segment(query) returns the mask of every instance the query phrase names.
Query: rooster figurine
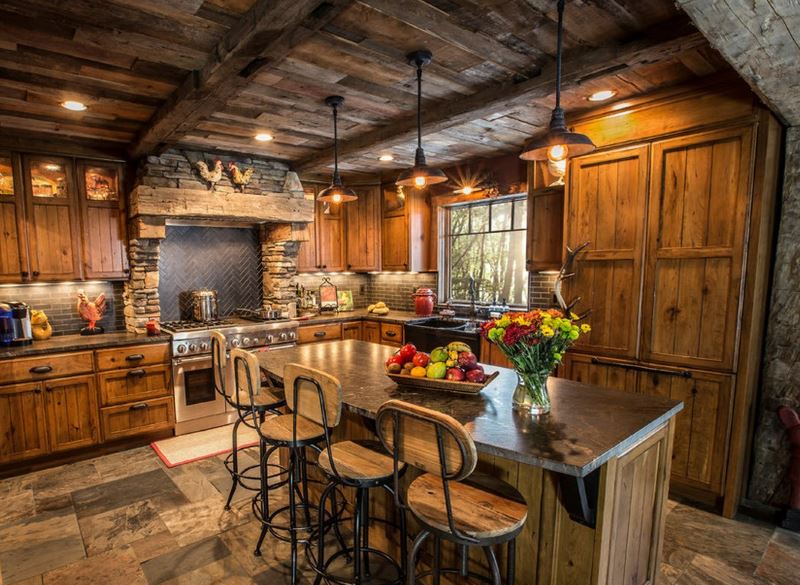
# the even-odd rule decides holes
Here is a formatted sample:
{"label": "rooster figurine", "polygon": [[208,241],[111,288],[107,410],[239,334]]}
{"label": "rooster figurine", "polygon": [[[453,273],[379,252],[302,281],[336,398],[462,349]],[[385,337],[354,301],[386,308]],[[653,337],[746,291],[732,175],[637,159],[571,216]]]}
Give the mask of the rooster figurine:
{"label": "rooster figurine", "polygon": [[239,188],[240,192],[244,192],[244,188],[249,182],[254,172],[254,168],[248,168],[242,173],[234,161],[230,161],[228,164],[228,168],[231,180],[235,186]]}
{"label": "rooster figurine", "polygon": [[83,290],[78,290],[78,296],[77,309],[79,314],[83,319],[88,321],[88,326],[80,330],[81,335],[93,335],[103,333],[104,329],[96,324],[103,316],[106,310],[106,301],[105,296],[102,292],[93,302],[88,300]]}
{"label": "rooster figurine", "polygon": [[216,183],[221,180],[223,171],[223,162],[219,159],[214,162],[214,169],[211,171],[205,161],[198,161],[194,164],[198,170],[201,177],[207,184],[208,188],[212,191],[215,189]]}

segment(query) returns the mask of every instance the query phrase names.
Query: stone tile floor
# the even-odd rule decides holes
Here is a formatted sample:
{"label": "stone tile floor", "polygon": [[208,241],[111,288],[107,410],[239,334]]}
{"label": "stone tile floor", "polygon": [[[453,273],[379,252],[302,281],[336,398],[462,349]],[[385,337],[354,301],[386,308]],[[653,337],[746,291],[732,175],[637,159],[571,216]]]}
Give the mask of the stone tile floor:
{"label": "stone tile floor", "polygon": [[[251,551],[260,530],[250,511],[250,492],[239,490],[232,511],[224,512],[223,503],[230,483],[220,456],[171,469],[166,468],[148,446],[0,481],[0,585],[69,585],[210,584],[243,585],[288,583],[288,545],[267,538],[261,559],[253,556]],[[787,585],[800,583],[800,535],[748,520],[729,520],[670,501],[661,575],[658,585]],[[313,582],[306,571],[303,582]]]}

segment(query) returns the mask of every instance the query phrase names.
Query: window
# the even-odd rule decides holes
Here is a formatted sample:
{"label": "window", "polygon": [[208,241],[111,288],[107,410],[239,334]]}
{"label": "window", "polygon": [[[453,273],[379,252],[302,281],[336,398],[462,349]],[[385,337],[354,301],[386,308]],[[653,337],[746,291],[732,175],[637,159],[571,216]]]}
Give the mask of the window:
{"label": "window", "polygon": [[528,307],[528,277],[526,263],[527,197],[516,196],[468,204],[458,204],[445,208],[446,232],[444,240],[444,297],[452,303],[470,303],[470,281],[474,279],[475,300],[479,303],[505,302],[514,307]]}

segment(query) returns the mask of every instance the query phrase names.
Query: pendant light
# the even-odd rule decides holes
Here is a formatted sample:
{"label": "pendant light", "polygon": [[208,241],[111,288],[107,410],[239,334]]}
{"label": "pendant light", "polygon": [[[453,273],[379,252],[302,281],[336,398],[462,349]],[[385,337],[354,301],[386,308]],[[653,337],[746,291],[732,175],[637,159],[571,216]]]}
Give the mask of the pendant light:
{"label": "pendant light", "polygon": [[578,156],[592,152],[596,148],[590,138],[585,135],[569,131],[566,126],[565,113],[560,104],[563,30],[563,16],[565,4],[565,0],[558,0],[558,24],[557,39],[555,107],[553,111],[548,132],[544,136],[533,139],[525,147],[519,158],[526,160],[548,160],[552,162],[564,161],[570,157]]}
{"label": "pendant light", "polygon": [[343,103],[345,99],[341,96],[330,96],[325,99],[325,103],[332,108],[334,127],[334,170],[331,185],[318,194],[317,201],[333,203],[342,203],[357,200],[358,197],[352,189],[345,187],[338,170],[338,109]]}
{"label": "pendant light", "polygon": [[432,59],[432,52],[425,50],[419,50],[408,55],[409,63],[416,67],[417,89],[417,130],[418,138],[415,156],[415,163],[413,167],[402,172],[395,183],[399,186],[422,188],[447,181],[447,177],[442,170],[427,165],[422,144],[421,119],[421,108],[422,68],[430,63]]}

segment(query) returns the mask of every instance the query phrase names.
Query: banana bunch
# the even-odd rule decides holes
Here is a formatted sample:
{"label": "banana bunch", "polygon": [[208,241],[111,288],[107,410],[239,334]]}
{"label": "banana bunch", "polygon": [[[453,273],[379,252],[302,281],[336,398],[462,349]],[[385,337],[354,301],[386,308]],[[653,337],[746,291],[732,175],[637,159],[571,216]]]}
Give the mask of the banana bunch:
{"label": "banana bunch", "polygon": [[471,349],[467,343],[455,341],[450,343],[444,348],[447,354],[448,358],[445,363],[448,368],[457,366],[458,362],[457,361],[459,352],[465,351],[470,353]]}
{"label": "banana bunch", "polygon": [[379,302],[369,306],[367,309],[367,313],[372,313],[378,315],[385,315],[389,313],[389,307],[383,302]]}

